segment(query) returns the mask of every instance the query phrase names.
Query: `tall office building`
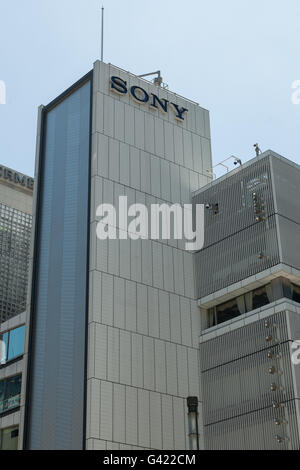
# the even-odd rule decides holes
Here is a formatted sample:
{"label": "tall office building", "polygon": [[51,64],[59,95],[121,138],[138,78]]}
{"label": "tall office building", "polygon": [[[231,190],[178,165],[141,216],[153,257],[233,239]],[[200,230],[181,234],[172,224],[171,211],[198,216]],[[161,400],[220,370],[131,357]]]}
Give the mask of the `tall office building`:
{"label": "tall office building", "polygon": [[22,376],[26,313],[26,303],[29,263],[29,250],[32,219],[32,203],[33,179],[29,177],[4,166],[0,166],[0,450],[7,449],[16,449],[18,445],[20,397],[21,393],[21,380]]}
{"label": "tall office building", "polygon": [[196,285],[198,302],[201,309],[202,327],[200,338],[200,357],[203,398],[204,445],[206,449],[219,450],[233,449],[252,450],[300,449],[300,385],[299,344],[295,343],[300,337],[300,254],[299,250],[300,230],[299,203],[300,199],[300,166],[272,152],[268,151],[195,193],[194,203],[207,203],[205,222],[205,244],[203,250],[195,254]]}
{"label": "tall office building", "polygon": [[[291,357],[300,335],[300,262],[298,246],[300,221],[297,208],[299,204],[300,167],[270,150],[212,182],[209,113],[195,103],[152,83],[114,66],[97,61],[91,72],[48,105],[40,107],[38,125],[33,237],[31,246],[25,366],[22,384],[19,449],[183,449],[196,448],[195,431],[199,433],[199,449],[300,449],[300,411],[299,407],[300,367]],[[101,204],[112,204],[116,209],[125,195],[129,206],[134,203],[149,207],[155,204],[192,203],[205,205],[204,248],[196,252],[186,251],[185,240],[157,238],[132,239],[122,217],[111,218],[107,227],[117,234],[116,239],[99,240]],[[188,405],[198,405],[198,429],[194,429],[188,415]]]}
{"label": "tall office building", "polygon": [[34,248],[31,254],[32,291],[28,301],[29,327],[25,351],[27,379],[23,381],[22,404],[22,445],[28,449],[184,449],[189,447],[186,397],[195,395],[201,403],[199,367],[200,315],[196,300],[192,253],[185,250],[183,240],[148,239],[138,240],[127,239],[128,230],[120,223],[112,220],[120,238],[114,240],[99,240],[96,235],[98,221],[97,208],[102,203],[118,205],[119,196],[127,196],[128,204],[189,203],[193,192],[211,180],[211,155],[209,113],[195,103],[121,69],[98,61],[91,72],[50,104],[40,108],[39,116],[35,196],[34,201]]}

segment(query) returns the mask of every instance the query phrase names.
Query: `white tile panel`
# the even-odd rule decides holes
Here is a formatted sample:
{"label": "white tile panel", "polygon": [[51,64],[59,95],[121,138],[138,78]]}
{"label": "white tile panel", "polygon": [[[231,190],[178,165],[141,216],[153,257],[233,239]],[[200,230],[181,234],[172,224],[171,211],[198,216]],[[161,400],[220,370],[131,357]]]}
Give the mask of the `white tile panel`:
{"label": "white tile panel", "polygon": [[102,323],[109,325],[113,325],[113,278],[112,276],[105,273],[102,273],[102,292],[105,292],[105,295],[102,295]]}
{"label": "white tile panel", "polygon": [[174,426],[174,431],[175,449],[180,450],[186,449],[186,443],[184,423],[185,423],[185,417],[186,411],[184,407],[185,403],[183,399],[177,397],[173,397],[173,404]]}
{"label": "white tile panel", "polygon": [[180,190],[180,179],[179,166],[171,163],[170,165],[171,183],[171,202],[176,203],[177,203],[181,201]]}
{"label": "white tile panel", "polygon": [[205,110],[204,111],[204,118],[205,136],[208,139],[212,138],[211,137],[210,130],[210,126],[209,111]]}
{"label": "white tile panel", "polygon": [[96,253],[97,257],[96,268],[100,271],[102,271],[107,272],[108,268],[108,241],[106,240],[101,240],[97,238],[95,233],[93,236],[96,240]]}
{"label": "white tile panel", "polygon": [[103,203],[108,204],[114,204],[114,183],[111,181],[107,179],[103,179]]}
{"label": "white tile panel", "polygon": [[126,290],[125,295],[126,299],[125,320],[125,328],[130,331],[136,331],[137,319],[137,299],[136,282],[126,281],[125,284],[125,288]]}
{"label": "white tile panel", "polygon": [[162,119],[155,119],[155,154],[162,158],[164,158],[164,123]]}
{"label": "white tile panel", "polygon": [[166,352],[167,374],[167,393],[171,395],[178,395],[177,363],[176,344],[167,342],[166,345]]}
{"label": "white tile panel", "polygon": [[120,382],[127,385],[131,385],[131,366],[132,362],[131,353],[131,333],[120,329]]}
{"label": "white tile panel", "polygon": [[131,240],[130,244],[131,246],[131,254],[130,258],[131,264],[131,279],[135,281],[140,282],[142,281],[142,244],[141,239],[137,239],[139,240]]}
{"label": "white tile panel", "polygon": [[107,377],[109,381],[116,382],[120,382],[120,329],[108,327],[107,352]]}
{"label": "white tile panel", "polygon": [[198,350],[189,348],[188,351],[188,360],[189,382],[189,395],[192,396],[198,396],[199,398],[200,393],[199,378],[200,374],[198,358]]}
{"label": "white tile panel", "polygon": [[130,165],[129,150],[129,146],[125,143],[121,142],[120,145],[120,183],[121,183],[128,186],[130,183]]}
{"label": "white tile panel", "polygon": [[99,176],[108,177],[108,153],[109,155],[108,148],[108,137],[102,134],[98,134],[98,174]]}
{"label": "white tile panel", "polygon": [[150,193],[151,189],[151,185],[150,183],[151,179],[150,162],[150,154],[146,152],[142,151],[141,152],[140,156],[141,160],[141,190],[147,193]]}
{"label": "white tile panel", "polygon": [[156,391],[163,393],[166,393],[166,352],[165,341],[155,340],[154,346],[155,350],[155,377]]}
{"label": "white tile panel", "polygon": [[175,293],[182,295],[184,295],[185,291],[184,286],[184,280],[183,259],[183,252],[180,250],[174,249],[173,251],[174,273],[174,287]]}
{"label": "white tile panel", "polygon": [[195,293],[194,290],[194,272],[193,257],[192,253],[184,252],[184,269],[185,291],[185,295],[190,298],[194,298]]}
{"label": "white tile panel", "polygon": [[188,361],[187,348],[183,346],[179,345],[177,345],[177,356],[178,378],[178,395],[185,398],[190,395],[189,394],[188,370]]}
{"label": "white tile panel", "polygon": [[126,442],[129,444],[136,444],[138,440],[138,427],[137,412],[138,404],[137,393],[137,389],[132,387],[126,387]]}
{"label": "white tile panel", "polygon": [[113,395],[113,384],[109,382],[101,381],[101,389],[100,412],[100,439],[112,441],[113,413],[113,399],[112,401]]}
{"label": "white tile panel", "polygon": [[166,395],[162,395],[162,424],[163,450],[169,450],[174,449],[174,435],[173,414],[173,401],[171,396]]}
{"label": "white tile panel", "polygon": [[181,297],[180,302],[181,318],[182,338],[182,342],[183,344],[188,346],[192,346],[192,333],[191,329],[192,329],[191,321],[190,300],[183,297]]}
{"label": "white tile panel", "polygon": [[134,109],[133,107],[126,104],[125,105],[125,117],[126,115],[125,122],[125,142],[130,145],[134,145],[135,141],[134,117]]}
{"label": "white tile panel", "polygon": [[118,239],[115,240],[111,239],[112,240],[107,240],[108,248],[108,272],[111,274],[115,275],[119,275],[119,267],[120,263],[119,258],[120,243]]}
{"label": "white tile panel", "polygon": [[[115,140],[116,139],[109,138],[109,163],[108,161],[109,167],[109,178],[114,181],[118,182],[119,180],[120,166],[120,145],[119,141]],[[104,203],[108,202],[104,198]]]}
{"label": "white tile panel", "polygon": [[142,334],[148,335],[148,292],[147,287],[143,285],[137,284],[137,331]]}
{"label": "white tile panel", "polygon": [[128,202],[128,208],[131,205],[136,203],[136,191],[133,189],[129,187],[125,187],[124,190],[124,195],[127,196]]}
{"label": "white tile panel", "polygon": [[195,171],[191,171],[189,172],[190,186],[190,192],[193,192],[199,189],[199,177],[198,173],[194,172]]}
{"label": "white tile panel", "polygon": [[153,286],[162,289],[163,287],[163,246],[161,243],[153,241],[152,243],[153,261]]}
{"label": "white tile panel", "polygon": [[184,160],[183,141],[183,133],[182,128],[178,126],[174,126],[174,139],[175,159],[175,163],[176,163],[182,166],[184,165]]}
{"label": "white tile panel", "polygon": [[153,154],[155,153],[155,148],[154,141],[155,143],[154,134],[154,117],[146,112],[145,117],[145,150]]}
{"label": "white tile panel", "polygon": [[185,167],[192,169],[194,168],[193,161],[193,157],[192,138],[192,133],[184,129],[183,130],[183,141],[184,157]]}
{"label": "white tile panel", "polygon": [[170,340],[170,304],[169,295],[167,292],[160,290],[159,293],[159,307],[160,329],[160,337],[161,339]]}
{"label": "white tile panel", "polygon": [[150,436],[151,448],[158,449],[163,449],[162,442],[162,427],[161,404],[161,395],[158,393],[150,392]]}
{"label": "white tile panel", "polygon": [[138,389],[138,444],[141,446],[150,447],[150,394],[147,390]]}
{"label": "white tile panel", "polygon": [[93,115],[94,124],[94,128],[96,132],[102,133],[104,129],[104,98],[103,94],[99,93],[95,93],[95,103]]}
{"label": "white tile panel", "polygon": [[164,270],[163,268],[164,278],[164,289],[170,292],[174,292],[174,276],[173,255],[173,248],[169,247],[170,246],[163,245],[163,264]]}
{"label": "white tile panel", "polygon": [[94,354],[95,370],[94,374],[97,379],[102,379],[106,380],[107,376],[107,326],[100,324],[95,324],[95,347]]}
{"label": "white tile panel", "polygon": [[101,381],[93,379],[89,381],[89,384],[91,388],[91,395],[92,411],[90,419],[90,437],[99,438],[100,426],[100,382]]}
{"label": "white tile panel", "polygon": [[149,240],[142,240],[142,281],[143,283],[148,285],[152,285],[152,248],[151,241]]}
{"label": "white tile panel", "polygon": [[169,162],[165,160],[161,160],[161,179],[162,183],[161,188],[161,196],[163,200],[167,201],[171,201],[171,190],[170,183],[171,185],[170,171],[170,167]]}
{"label": "white tile panel", "polygon": [[145,116],[144,112],[137,109],[134,110],[135,131],[135,146],[140,149],[144,150],[145,148],[145,120],[144,116]]}
{"label": "white tile panel", "polygon": [[164,121],[164,128],[165,148],[165,158],[170,161],[174,162],[174,129],[173,124],[170,123],[166,121]]}
{"label": "white tile panel", "polygon": [[192,203],[191,202],[191,194],[190,189],[189,174],[189,170],[185,168],[181,168],[180,171],[180,185],[181,203],[186,204]]}
{"label": "white tile panel", "polygon": [[140,190],[141,183],[140,182],[140,152],[141,151],[136,148],[131,146],[130,149],[130,183],[131,187]]}
{"label": "white tile panel", "polygon": [[154,196],[161,197],[161,178],[160,165],[160,161],[158,158],[151,155],[150,157],[151,173],[151,192]]}
{"label": "white tile panel", "polygon": [[93,321],[100,322],[101,322],[102,299],[101,292],[101,285],[102,273],[98,271],[93,271],[91,275],[92,291],[92,317]]}
{"label": "white tile panel", "polygon": [[204,116],[205,110],[199,107],[197,107],[195,108],[196,126],[196,133],[200,135],[201,136],[205,136],[205,118]]}
{"label": "white tile panel", "polygon": [[194,170],[197,172],[202,173],[203,169],[202,156],[201,137],[193,132],[192,136],[193,154]]}
{"label": "white tile panel", "polygon": [[114,403],[113,410],[113,437],[114,441],[121,442],[125,442],[126,437],[125,432],[126,413],[125,406],[126,401],[125,392],[125,386],[117,384],[113,384],[113,405]]}
{"label": "white tile panel", "polygon": [[170,316],[171,336],[171,340],[176,343],[181,343],[181,323],[180,302],[180,297],[176,295],[170,294]]}
{"label": "white tile panel", "polygon": [[130,256],[130,245],[131,241],[129,239],[125,240],[124,241],[123,239],[119,241],[120,247],[120,276],[129,279],[130,277],[130,267],[131,263]]}
{"label": "white tile panel", "polygon": [[125,327],[125,280],[121,278],[115,276],[114,281],[114,326],[124,329]]}
{"label": "white tile panel", "polygon": [[144,384],[143,361],[143,339],[142,335],[132,333],[131,339],[132,353],[132,386],[143,388]]}
{"label": "white tile panel", "polygon": [[150,287],[148,289],[148,307],[149,329],[149,335],[153,337],[159,337],[159,319],[158,298],[158,290]]}
{"label": "white tile panel", "polygon": [[119,101],[115,100],[114,119],[114,134],[116,139],[120,141],[124,141],[125,133],[125,104],[121,101]]}
{"label": "white tile panel", "polygon": [[144,370],[144,388],[151,390],[155,390],[155,381],[154,358],[154,340],[151,338],[144,336],[143,339],[143,348]]}
{"label": "white tile panel", "polygon": [[211,170],[211,145],[209,140],[205,138],[203,138],[201,139],[202,151],[203,167],[203,171],[204,175],[208,170]]}
{"label": "white tile panel", "polygon": [[191,303],[191,311],[192,331],[192,345],[195,349],[199,347],[199,337],[201,330],[201,315],[200,310],[197,304],[197,302],[192,300]]}
{"label": "white tile panel", "polygon": [[108,136],[113,137],[114,135],[114,102],[115,100],[109,96],[104,95],[104,134]]}

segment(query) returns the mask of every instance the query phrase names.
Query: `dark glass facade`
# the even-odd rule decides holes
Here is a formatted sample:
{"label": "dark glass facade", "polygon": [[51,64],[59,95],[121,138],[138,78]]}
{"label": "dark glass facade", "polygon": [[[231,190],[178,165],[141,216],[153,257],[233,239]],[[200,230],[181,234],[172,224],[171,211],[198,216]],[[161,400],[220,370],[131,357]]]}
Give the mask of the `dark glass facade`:
{"label": "dark glass facade", "polygon": [[0,203],[0,323],[6,321],[12,317],[24,311],[26,307],[26,301],[28,276],[29,254],[30,240],[32,221],[32,216],[12,208]]}
{"label": "dark glass facade", "polygon": [[27,396],[28,400],[25,437],[25,447],[31,449],[82,449],[84,438],[85,368],[85,351],[88,259],[89,187],[90,149],[91,80],[91,74],[44,110],[42,114],[42,145],[40,159],[38,189],[37,224],[33,274],[33,284],[31,318],[30,360]]}

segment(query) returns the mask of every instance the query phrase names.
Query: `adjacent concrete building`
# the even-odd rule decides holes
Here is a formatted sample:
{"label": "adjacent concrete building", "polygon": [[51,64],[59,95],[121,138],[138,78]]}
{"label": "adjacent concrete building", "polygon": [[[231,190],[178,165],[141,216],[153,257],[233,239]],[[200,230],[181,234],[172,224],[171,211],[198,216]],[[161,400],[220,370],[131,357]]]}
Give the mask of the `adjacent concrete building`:
{"label": "adjacent concrete building", "polygon": [[22,379],[26,313],[26,302],[29,266],[29,249],[32,220],[32,205],[33,179],[29,177],[4,166],[0,166],[0,449],[16,449],[18,445],[18,436],[19,432],[21,383]]}
{"label": "adjacent concrete building", "polygon": [[300,229],[299,207],[300,195],[300,167],[269,150],[194,194],[194,203],[205,202],[208,206],[205,221],[205,245],[203,250],[195,254],[195,263],[198,304],[201,309],[202,327],[200,342],[201,379],[203,387],[204,448],[215,450],[237,449],[248,450],[255,449],[259,450],[300,449],[300,417],[299,406],[300,366],[292,361],[293,346],[298,350],[300,345],[292,344],[300,338],[300,258],[299,251]]}

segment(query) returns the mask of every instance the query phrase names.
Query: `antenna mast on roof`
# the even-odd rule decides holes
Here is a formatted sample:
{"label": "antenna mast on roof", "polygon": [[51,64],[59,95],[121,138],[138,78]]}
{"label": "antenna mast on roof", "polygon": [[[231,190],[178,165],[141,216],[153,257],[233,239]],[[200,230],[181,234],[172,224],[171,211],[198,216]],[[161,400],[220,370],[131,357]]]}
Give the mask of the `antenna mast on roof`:
{"label": "antenna mast on roof", "polygon": [[101,24],[102,22],[101,31],[101,60],[103,63],[103,51],[104,35],[104,8],[102,5],[102,15]]}

